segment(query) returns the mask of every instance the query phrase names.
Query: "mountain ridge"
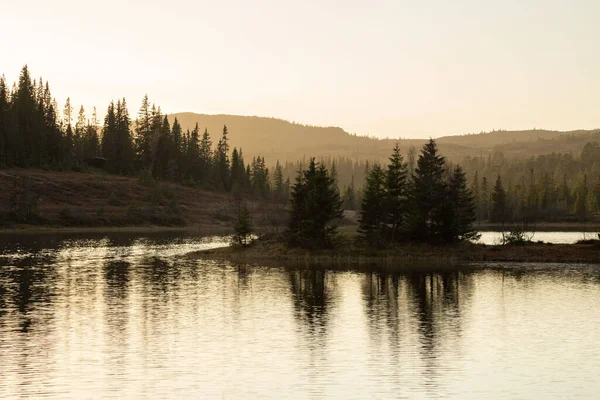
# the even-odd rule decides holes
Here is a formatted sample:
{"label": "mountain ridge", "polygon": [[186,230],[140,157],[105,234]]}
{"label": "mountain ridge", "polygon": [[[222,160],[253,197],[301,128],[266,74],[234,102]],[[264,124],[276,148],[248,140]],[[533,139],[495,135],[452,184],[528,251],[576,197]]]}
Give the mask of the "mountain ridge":
{"label": "mountain ridge", "polygon": [[[329,126],[325,127],[301,124],[272,117],[246,116],[223,114],[201,114],[190,112],[168,114],[170,122],[177,118],[183,129],[193,129],[197,122],[201,131],[208,130],[214,143],[220,138],[224,124],[228,127],[231,147],[243,148],[245,157],[264,156],[269,164],[278,161],[293,161],[308,157],[344,156],[355,159],[383,160],[388,157],[391,149],[397,141],[405,155],[411,145],[420,148],[428,139],[378,138],[350,133],[339,127]],[[600,129],[563,131],[530,129],[528,130],[498,130],[476,134],[454,135],[443,136],[436,139],[441,152],[451,160],[459,161],[466,156],[480,156],[502,151],[507,157],[524,157],[548,153],[555,151],[569,152],[578,152],[588,141],[600,141]]]}

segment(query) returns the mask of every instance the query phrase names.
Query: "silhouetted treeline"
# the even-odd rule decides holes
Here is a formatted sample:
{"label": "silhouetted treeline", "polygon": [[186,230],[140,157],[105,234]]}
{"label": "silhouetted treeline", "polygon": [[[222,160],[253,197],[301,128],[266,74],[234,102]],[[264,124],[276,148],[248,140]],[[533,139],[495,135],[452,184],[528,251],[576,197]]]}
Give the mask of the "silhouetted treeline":
{"label": "silhouetted treeline", "polygon": [[251,162],[246,163],[241,149],[230,149],[227,126],[223,127],[222,135],[214,145],[207,130],[201,131],[197,123],[193,130],[183,131],[176,118],[172,122],[145,96],[134,123],[130,115],[125,98],[110,103],[101,127],[95,108],[91,119],[87,119],[84,107],[80,108],[75,121],[70,99],[66,100],[62,116],[46,82],[41,79],[33,81],[26,65],[21,71],[18,82],[9,90],[4,77],[0,77],[0,167],[40,168],[58,170],[82,170],[92,161],[101,161],[108,172],[123,175],[138,175],[144,178],[164,179],[214,190],[229,191],[241,191],[263,199],[287,200],[290,182],[284,178],[282,167],[277,163],[271,176],[263,157],[254,157]]}
{"label": "silhouetted treeline", "polygon": [[473,227],[475,219],[475,209],[474,196],[468,187],[465,174],[458,165],[449,170],[445,158],[439,154],[434,140],[430,140],[421,150],[414,171],[410,172],[397,144],[390,158],[386,167],[375,164],[367,176],[360,210],[359,231],[362,237],[370,246],[379,247],[395,242],[414,240],[429,242],[445,243],[475,239],[479,236]]}
{"label": "silhouetted treeline", "polygon": [[468,157],[461,163],[470,179],[470,186],[474,194],[477,205],[477,216],[479,220],[489,220],[493,222],[528,221],[584,221],[589,219],[593,213],[600,211],[600,145],[596,142],[588,142],[578,156],[568,153],[552,153],[522,160],[516,159],[506,159],[501,152],[485,157]]}

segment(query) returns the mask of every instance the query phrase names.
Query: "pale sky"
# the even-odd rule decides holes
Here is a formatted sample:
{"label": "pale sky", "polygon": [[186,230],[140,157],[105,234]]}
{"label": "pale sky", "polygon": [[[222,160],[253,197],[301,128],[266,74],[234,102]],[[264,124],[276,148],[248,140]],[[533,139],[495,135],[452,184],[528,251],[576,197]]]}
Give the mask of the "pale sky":
{"label": "pale sky", "polygon": [[102,117],[111,98],[126,97],[134,117],[145,93],[166,112],[193,112],[270,116],[313,125],[339,126],[352,133],[394,137],[426,137],[504,129],[548,128],[564,130],[600,127],[600,0],[535,0],[341,1],[143,0],[0,0],[0,70],[12,84],[25,63],[34,76],[50,80],[52,92],[60,103],[69,95],[74,106],[97,107]]}

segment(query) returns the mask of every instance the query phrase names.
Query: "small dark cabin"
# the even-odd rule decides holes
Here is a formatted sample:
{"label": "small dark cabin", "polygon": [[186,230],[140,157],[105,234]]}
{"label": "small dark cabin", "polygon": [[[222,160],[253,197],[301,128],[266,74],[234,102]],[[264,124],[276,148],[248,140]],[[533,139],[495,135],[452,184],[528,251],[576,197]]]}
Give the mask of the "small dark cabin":
{"label": "small dark cabin", "polygon": [[102,157],[92,157],[90,158],[86,158],[84,161],[87,165],[93,167],[102,169],[103,168],[104,168],[107,161],[107,159]]}

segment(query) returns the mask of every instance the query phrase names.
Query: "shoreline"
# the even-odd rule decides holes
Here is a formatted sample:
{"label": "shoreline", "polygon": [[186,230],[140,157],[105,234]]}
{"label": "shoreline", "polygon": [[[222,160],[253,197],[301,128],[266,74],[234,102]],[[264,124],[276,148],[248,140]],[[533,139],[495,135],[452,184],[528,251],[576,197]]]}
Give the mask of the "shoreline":
{"label": "shoreline", "polygon": [[600,241],[587,244],[550,244],[530,243],[523,245],[490,245],[467,243],[462,243],[451,245],[432,245],[421,243],[408,243],[385,249],[373,250],[350,244],[333,249],[319,250],[309,250],[287,247],[282,243],[271,240],[267,241],[258,241],[245,249],[237,246],[203,250],[189,253],[184,257],[191,259],[217,260],[244,263],[263,263],[267,262],[288,263],[307,263],[337,265],[355,265],[376,263],[386,265],[395,264],[399,266],[414,265],[429,265],[452,266],[485,262],[512,262],[523,263],[530,262],[553,263],[583,263],[600,264]]}
{"label": "shoreline", "polygon": [[201,233],[211,235],[224,235],[232,233],[232,229],[227,227],[198,225],[169,227],[169,226],[108,226],[89,227],[59,226],[25,225],[20,226],[8,227],[0,227],[0,235],[17,234],[62,234],[79,233],[83,234],[98,233],[158,233],[162,232]]}

